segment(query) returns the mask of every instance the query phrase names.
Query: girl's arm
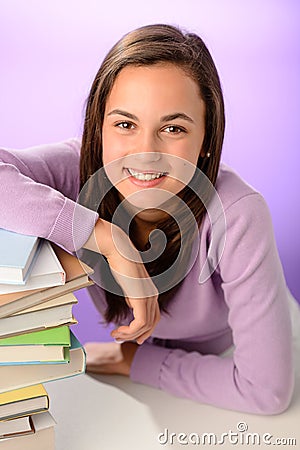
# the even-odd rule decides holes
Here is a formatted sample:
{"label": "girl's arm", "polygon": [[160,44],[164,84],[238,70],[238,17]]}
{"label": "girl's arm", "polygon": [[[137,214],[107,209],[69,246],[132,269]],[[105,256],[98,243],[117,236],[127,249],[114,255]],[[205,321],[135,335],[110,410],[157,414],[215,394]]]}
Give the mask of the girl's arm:
{"label": "girl's arm", "polygon": [[293,389],[294,377],[293,373],[291,328],[285,280],[276,247],[269,211],[262,197],[258,193],[243,197],[226,210],[227,230],[225,249],[218,268],[221,277],[225,300],[229,308],[229,324],[232,330],[235,349],[232,357],[223,358],[214,354],[203,355],[199,353],[161,347],[146,343],[137,349],[131,367],[131,375],[132,380],[154,386],[181,397],[185,397],[224,408],[262,414],[276,414],[286,409],[290,401]]}
{"label": "girl's arm", "polygon": [[158,294],[157,289],[146,270],[139,253],[123,230],[116,226],[104,220],[99,219],[96,224],[93,232],[84,246],[87,249],[103,254],[106,258],[114,277],[123,290],[128,306],[132,308],[134,318],[129,325],[120,326],[111,333],[115,339],[125,341],[135,340],[138,344],[142,344],[152,334],[153,330],[160,319],[160,314],[158,302]]}
{"label": "girl's arm", "polygon": [[[0,227],[19,233],[39,236],[54,242],[71,251],[77,250],[86,242],[93,229],[98,217],[97,213],[76,203],[79,183],[79,163],[80,143],[75,139],[64,142],[19,150],[0,149]],[[78,220],[73,224],[73,218],[75,207]],[[76,248],[74,247],[73,236],[76,235]]]}

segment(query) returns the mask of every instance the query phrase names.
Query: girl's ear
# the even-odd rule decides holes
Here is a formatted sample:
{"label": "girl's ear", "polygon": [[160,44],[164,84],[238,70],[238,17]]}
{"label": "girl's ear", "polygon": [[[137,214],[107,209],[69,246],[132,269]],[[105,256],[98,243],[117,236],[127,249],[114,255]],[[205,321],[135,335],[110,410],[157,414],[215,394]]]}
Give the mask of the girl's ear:
{"label": "girl's ear", "polygon": [[204,159],[205,157],[205,152],[203,148],[201,148],[199,156],[199,158]]}

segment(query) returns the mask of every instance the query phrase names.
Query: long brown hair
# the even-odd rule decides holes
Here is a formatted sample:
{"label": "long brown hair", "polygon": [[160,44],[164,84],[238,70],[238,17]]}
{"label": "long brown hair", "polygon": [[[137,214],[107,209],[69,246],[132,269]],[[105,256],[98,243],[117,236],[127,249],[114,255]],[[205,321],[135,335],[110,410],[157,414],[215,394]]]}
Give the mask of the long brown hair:
{"label": "long brown hair", "polygon": [[[102,152],[102,127],[106,102],[117,76],[122,69],[128,65],[139,66],[147,66],[165,62],[173,64],[184,70],[199,86],[199,93],[205,103],[205,136],[197,164],[198,168],[205,174],[213,185],[216,183],[224,135],[225,121],[223,96],[218,73],[210,53],[200,37],[192,33],[186,33],[174,26],[161,24],[143,26],[127,34],[113,46],[105,58],[93,82],[87,102],[80,161],[80,190],[87,181],[99,168],[103,167]],[[183,241],[183,237],[174,218],[170,216],[157,224],[157,228],[164,232],[167,239],[167,245],[162,255],[154,261],[144,264],[150,276],[154,276],[163,272],[172,266],[177,257]],[[107,308],[105,318],[108,322],[117,321],[125,317],[129,310],[120,288],[118,294],[106,289]],[[111,221],[115,211],[121,200],[117,189],[112,185],[105,189],[105,184],[110,182],[103,177],[98,188],[108,190],[98,209],[100,218]],[[188,184],[178,195],[185,203],[194,216],[199,228],[206,212],[205,206]],[[167,306],[182,282],[180,276],[176,285],[176,269],[169,284],[158,286],[160,310],[167,311]],[[185,219],[186,215],[183,208],[181,213],[177,211],[177,215],[182,221],[182,228],[186,230],[185,237],[186,250],[178,264],[182,267],[187,265],[190,255],[194,235],[189,226],[190,221]],[[137,246],[137,240],[135,236],[135,222],[133,218],[131,229],[130,238]],[[197,187],[197,172],[191,183]],[[211,193],[207,191],[206,195],[208,200]]]}

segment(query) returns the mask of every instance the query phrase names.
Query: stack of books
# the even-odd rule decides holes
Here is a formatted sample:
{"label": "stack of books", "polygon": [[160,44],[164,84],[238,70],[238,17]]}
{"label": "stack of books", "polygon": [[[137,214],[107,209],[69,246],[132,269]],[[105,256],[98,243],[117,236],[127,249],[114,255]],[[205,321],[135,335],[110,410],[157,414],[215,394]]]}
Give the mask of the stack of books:
{"label": "stack of books", "polygon": [[72,292],[94,283],[88,278],[93,272],[91,268],[63,249],[43,239],[31,236],[27,236],[0,229],[0,450],[33,450],[37,449],[54,450],[54,429],[55,421],[49,411],[49,397],[42,383],[79,374],[85,371],[85,354],[83,348],[70,329],[70,325],[77,323],[71,310],[78,301]]}

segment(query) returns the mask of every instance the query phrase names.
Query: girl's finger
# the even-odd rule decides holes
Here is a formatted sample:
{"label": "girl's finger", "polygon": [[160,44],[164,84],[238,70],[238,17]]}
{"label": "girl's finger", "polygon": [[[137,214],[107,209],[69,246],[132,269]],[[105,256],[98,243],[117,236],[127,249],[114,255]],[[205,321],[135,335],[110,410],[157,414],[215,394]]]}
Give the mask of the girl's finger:
{"label": "girl's finger", "polygon": [[111,334],[112,337],[118,340],[135,340],[139,343],[143,342],[147,338],[151,335],[155,327],[159,320],[160,316],[159,308],[157,300],[157,297],[150,299],[131,299],[127,298],[125,299],[128,305],[133,309],[134,319],[129,325],[125,326],[121,326],[114,330]]}
{"label": "girl's finger", "polygon": [[122,340],[136,340],[136,342],[140,344],[149,337],[150,337],[155,327],[160,319],[160,313],[159,308],[157,303],[154,308],[150,312],[153,317],[151,321],[151,325],[140,327],[140,323],[133,321],[127,326],[122,326],[112,332],[112,337]]}

